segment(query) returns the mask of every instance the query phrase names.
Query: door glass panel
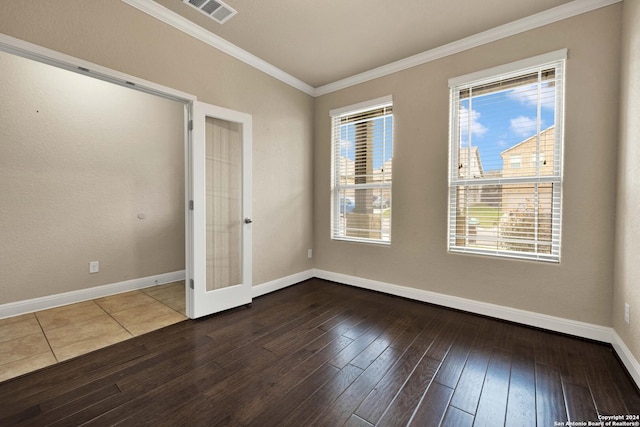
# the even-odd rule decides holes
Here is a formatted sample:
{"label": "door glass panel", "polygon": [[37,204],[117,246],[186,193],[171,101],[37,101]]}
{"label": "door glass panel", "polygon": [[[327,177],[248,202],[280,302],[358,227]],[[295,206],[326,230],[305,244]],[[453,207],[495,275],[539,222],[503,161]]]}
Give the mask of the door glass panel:
{"label": "door glass panel", "polygon": [[242,227],[242,124],[207,117],[205,126],[206,144],[205,149],[206,177],[206,291],[224,288],[242,283]]}

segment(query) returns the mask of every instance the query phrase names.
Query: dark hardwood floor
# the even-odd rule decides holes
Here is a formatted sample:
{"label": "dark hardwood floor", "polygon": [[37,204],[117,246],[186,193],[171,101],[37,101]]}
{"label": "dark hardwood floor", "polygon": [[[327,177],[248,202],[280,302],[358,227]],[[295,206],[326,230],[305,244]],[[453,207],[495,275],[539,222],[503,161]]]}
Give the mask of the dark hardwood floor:
{"label": "dark hardwood floor", "polygon": [[598,420],[598,415],[640,414],[640,395],[609,346],[546,332],[430,305],[314,279],[256,299],[251,308],[239,308],[200,320],[183,322],[0,384],[0,425],[45,425],[118,425],[125,426],[154,425],[351,426],[390,425],[434,426],[554,426],[554,422]]}

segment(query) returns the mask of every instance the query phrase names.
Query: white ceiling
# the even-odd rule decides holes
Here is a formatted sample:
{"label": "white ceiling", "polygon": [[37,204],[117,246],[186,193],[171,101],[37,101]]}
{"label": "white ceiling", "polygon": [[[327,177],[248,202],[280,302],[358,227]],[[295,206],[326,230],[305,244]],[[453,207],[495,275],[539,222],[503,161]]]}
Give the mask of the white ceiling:
{"label": "white ceiling", "polygon": [[180,0],[153,0],[159,5],[231,43],[314,88],[321,87],[368,71],[505,25],[513,27],[535,15],[543,15],[550,23],[569,9],[585,11],[610,4],[616,0],[402,0],[391,1],[369,0],[274,0],[270,1],[246,0],[223,0],[239,13],[224,24],[219,24]]}

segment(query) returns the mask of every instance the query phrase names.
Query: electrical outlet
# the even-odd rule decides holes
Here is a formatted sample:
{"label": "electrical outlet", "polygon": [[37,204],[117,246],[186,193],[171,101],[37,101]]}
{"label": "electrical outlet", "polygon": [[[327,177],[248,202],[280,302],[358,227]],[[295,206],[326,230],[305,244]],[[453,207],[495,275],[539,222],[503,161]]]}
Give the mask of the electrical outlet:
{"label": "electrical outlet", "polygon": [[311,259],[312,257],[312,249],[308,249],[308,258]]}
{"label": "electrical outlet", "polygon": [[630,308],[629,304],[625,303],[624,308],[624,319],[627,324],[630,324]]}
{"label": "electrical outlet", "polygon": [[89,273],[91,274],[100,272],[99,271],[99,261],[91,261],[89,264]]}

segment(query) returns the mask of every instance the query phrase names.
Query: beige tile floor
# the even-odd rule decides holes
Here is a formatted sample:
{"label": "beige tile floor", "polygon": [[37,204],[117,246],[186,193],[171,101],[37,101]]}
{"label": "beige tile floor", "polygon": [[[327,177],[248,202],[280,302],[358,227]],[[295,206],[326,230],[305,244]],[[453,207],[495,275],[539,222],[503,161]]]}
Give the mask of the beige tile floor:
{"label": "beige tile floor", "polygon": [[0,382],[92,351],[181,321],[186,319],[184,281],[171,283],[83,302],[0,320]]}

